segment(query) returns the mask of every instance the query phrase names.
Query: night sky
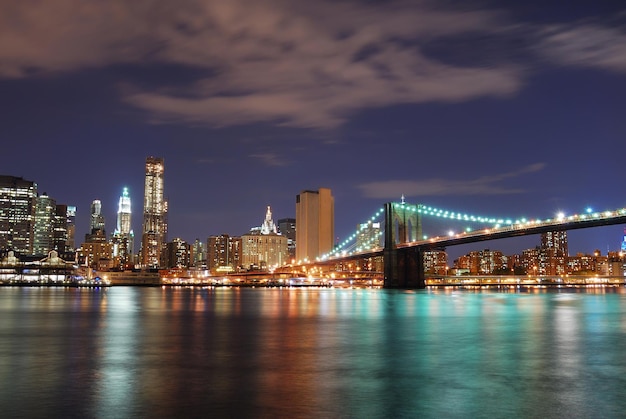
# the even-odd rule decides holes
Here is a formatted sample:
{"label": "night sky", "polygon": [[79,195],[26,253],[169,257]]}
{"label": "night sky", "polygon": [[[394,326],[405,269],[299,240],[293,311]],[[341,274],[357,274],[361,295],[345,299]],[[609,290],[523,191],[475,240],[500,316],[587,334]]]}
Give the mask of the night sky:
{"label": "night sky", "polygon": [[[569,214],[626,207],[626,4],[622,1],[292,1],[168,1],[0,0],[0,174],[25,177],[60,203],[78,206],[77,237],[81,242],[88,229],[89,204],[96,198],[102,200],[108,234],[114,231],[117,203],[123,187],[128,185],[133,203],[133,229],[140,237],[145,157],[157,156],[165,158],[165,194],[169,202],[169,239],[180,237],[190,242],[220,233],[239,235],[261,224],[268,204],[276,219],[295,216],[295,196],[304,189],[330,188],[335,198],[336,236],[342,240],[386,202],[400,199],[466,213],[498,217],[552,218],[559,210]],[[619,250],[624,225],[570,232],[570,253]],[[538,236],[447,249],[453,257],[470,249],[496,248],[508,254],[539,244]]]}

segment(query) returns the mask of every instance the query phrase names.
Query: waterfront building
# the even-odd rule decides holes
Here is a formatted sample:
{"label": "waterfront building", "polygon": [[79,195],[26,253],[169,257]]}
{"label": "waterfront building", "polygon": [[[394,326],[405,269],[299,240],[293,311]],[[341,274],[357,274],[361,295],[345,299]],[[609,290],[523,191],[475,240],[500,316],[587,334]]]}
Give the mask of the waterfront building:
{"label": "waterfront building", "polygon": [[368,221],[367,223],[362,223],[357,226],[356,248],[356,252],[360,252],[372,250],[381,247],[382,230],[379,222]]}
{"label": "waterfront building", "polygon": [[206,268],[207,260],[206,262],[207,257],[205,244],[197,238],[192,245],[191,252],[191,266],[198,268]]}
{"label": "waterfront building", "polygon": [[146,161],[145,172],[144,206],[143,215],[141,250],[141,263],[143,267],[152,268],[158,268],[160,265],[160,258],[166,242],[167,230],[167,202],[164,198],[164,159],[157,157],[148,157]]}
{"label": "waterfront building", "polygon": [[279,234],[273,221],[270,207],[268,206],[263,224],[258,228],[253,228],[248,234],[242,235],[242,264],[245,269],[270,269],[287,264],[289,261],[287,248],[288,240],[286,236]]}
{"label": "waterfront building", "polygon": [[53,248],[54,229],[56,214],[56,204],[55,200],[51,198],[45,192],[36,198],[35,203],[34,237],[33,244],[33,255],[42,256],[46,256]]}
{"label": "waterfront building", "polygon": [[189,268],[191,257],[191,246],[187,242],[180,238],[174,238],[172,241],[167,243],[165,249],[164,262],[163,260],[162,266],[169,268]]}
{"label": "waterfront building", "polygon": [[449,268],[447,258],[447,252],[440,250],[431,250],[423,252],[423,265],[424,273],[429,274],[443,275],[447,275]]}
{"label": "waterfront building", "polygon": [[131,199],[127,187],[124,187],[118,202],[117,219],[116,229],[113,234],[111,241],[113,245],[113,255],[115,267],[130,268],[133,264],[134,234],[131,228]]}
{"label": "waterfront building", "polygon": [[213,274],[233,272],[237,270],[241,265],[241,257],[242,241],[241,237],[232,237],[226,234],[207,237],[207,255],[206,259],[207,267]]}
{"label": "waterfront building", "polygon": [[495,274],[508,273],[507,264],[507,258],[500,250],[492,251],[488,249],[486,249],[479,251],[473,251],[458,258],[455,262],[455,268],[458,270],[465,271],[472,275],[480,275]]}
{"label": "waterfront building", "polygon": [[34,228],[35,212],[35,203],[37,196],[37,184],[19,177],[8,176],[0,175],[0,251],[5,252],[12,250],[17,254],[30,255],[33,253]]}
{"label": "waterfront building", "polygon": [[94,234],[98,230],[102,230],[103,234],[105,231],[105,219],[102,213],[102,205],[101,201],[96,199],[92,202],[91,206],[90,219],[90,234]]}
{"label": "waterfront building", "polygon": [[287,238],[288,242],[288,259],[295,261],[296,255],[296,218],[284,218],[277,220],[278,232]]}
{"label": "waterfront building", "polygon": [[626,227],[624,230],[624,234],[623,239],[621,245],[621,252],[625,254],[626,254]]}
{"label": "waterfront building", "polygon": [[319,257],[332,251],[334,240],[334,199],[330,189],[326,188],[321,188],[317,191],[311,190],[305,190],[296,196],[296,221],[297,225],[296,234],[296,259],[299,261],[314,261]]}
{"label": "waterfront building", "polygon": [[541,239],[538,269],[539,267],[539,274],[546,275],[564,275],[567,271],[568,246],[567,237],[567,231],[554,231],[541,234]]}
{"label": "waterfront building", "polygon": [[61,256],[66,260],[74,258],[70,255],[75,251],[75,225],[76,207],[63,204],[57,204],[56,209],[55,221],[53,237],[53,249],[58,251]]}
{"label": "waterfront building", "polygon": [[96,234],[90,235],[90,240],[83,243],[77,251],[77,257],[79,264],[93,268],[91,269],[105,270],[103,265],[105,265],[107,270],[111,264],[112,254],[112,244],[106,240],[106,238],[101,230],[97,230]]}

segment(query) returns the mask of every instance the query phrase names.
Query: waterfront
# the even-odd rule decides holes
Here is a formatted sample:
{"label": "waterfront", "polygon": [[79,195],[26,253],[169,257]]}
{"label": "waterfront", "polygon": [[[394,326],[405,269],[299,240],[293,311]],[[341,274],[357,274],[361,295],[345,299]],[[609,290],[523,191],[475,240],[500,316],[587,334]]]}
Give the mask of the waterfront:
{"label": "waterfront", "polygon": [[434,289],[407,291],[374,289],[282,288],[118,287],[102,288],[8,287],[0,288],[0,403],[6,417],[303,417],[389,418],[416,417],[622,417],[626,407],[623,391],[626,386],[626,291],[624,287],[596,287],[549,289]]}

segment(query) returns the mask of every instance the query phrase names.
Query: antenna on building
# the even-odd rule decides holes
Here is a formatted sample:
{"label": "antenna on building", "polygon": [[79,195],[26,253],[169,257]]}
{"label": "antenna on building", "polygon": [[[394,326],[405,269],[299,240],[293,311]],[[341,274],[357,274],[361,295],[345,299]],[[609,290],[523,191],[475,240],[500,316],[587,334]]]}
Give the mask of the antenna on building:
{"label": "antenna on building", "polygon": [[401,196],[401,203],[404,204],[405,204],[405,197],[403,193]]}

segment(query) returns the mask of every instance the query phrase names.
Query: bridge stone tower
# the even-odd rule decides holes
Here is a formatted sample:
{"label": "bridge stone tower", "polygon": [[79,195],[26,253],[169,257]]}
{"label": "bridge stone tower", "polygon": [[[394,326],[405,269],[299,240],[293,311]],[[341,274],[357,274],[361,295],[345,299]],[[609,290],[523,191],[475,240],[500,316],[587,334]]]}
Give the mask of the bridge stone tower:
{"label": "bridge stone tower", "polygon": [[425,282],[422,250],[418,247],[403,247],[402,244],[421,239],[422,235],[421,216],[419,212],[419,206],[402,203],[400,204],[390,202],[385,204],[385,238],[383,256],[384,254],[384,288],[425,288]]}

